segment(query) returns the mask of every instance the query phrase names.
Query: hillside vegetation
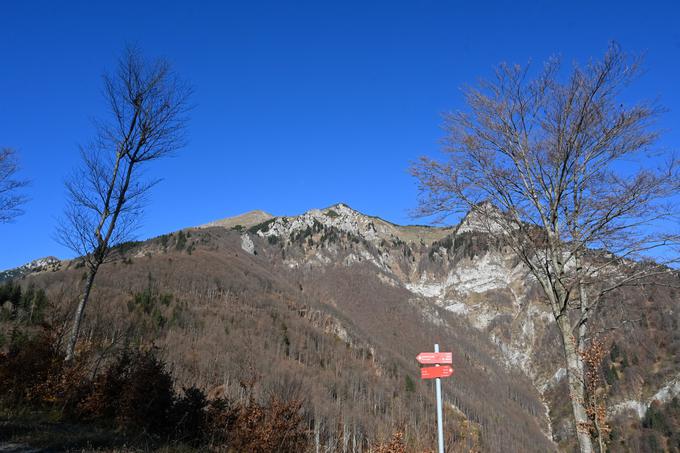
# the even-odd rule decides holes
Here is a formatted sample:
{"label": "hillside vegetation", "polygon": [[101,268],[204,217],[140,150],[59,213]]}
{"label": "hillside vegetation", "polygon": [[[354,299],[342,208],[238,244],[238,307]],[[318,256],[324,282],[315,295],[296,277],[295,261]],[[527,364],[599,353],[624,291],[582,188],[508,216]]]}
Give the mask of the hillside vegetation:
{"label": "hillside vegetation", "polygon": [[[273,218],[259,225],[190,229],[117,248],[114,261],[103,265],[85,323],[77,363],[64,369],[58,349],[84,277],[79,260],[63,262],[58,270],[30,274],[5,288],[19,288],[35,296],[3,300],[3,373],[44,354],[54,366],[32,373],[37,381],[16,378],[24,389],[4,385],[4,407],[39,407],[68,422],[113,429],[125,439],[151,439],[148,448],[175,443],[238,451],[275,451],[246,444],[273,438],[259,427],[271,426],[291,444],[290,451],[393,451],[429,451],[435,446],[433,383],[420,380],[415,355],[437,343],[454,354],[454,377],[443,381],[448,451],[538,451],[570,450],[574,444],[565,385],[553,346],[558,337],[543,321],[537,292],[504,251],[503,241],[474,231],[432,231],[428,242],[399,237],[399,228],[341,207],[294,218]],[[678,314],[667,309],[677,303],[677,294],[666,288],[650,286],[644,293],[617,294],[619,308],[599,320],[608,352],[599,368],[609,409],[624,403],[609,417],[612,451],[674,451],[677,446],[677,400],[657,401],[639,417],[625,406],[632,400],[645,403],[678,373]],[[117,413],[108,402],[152,396],[146,385],[163,390],[163,429],[145,425],[149,414]],[[41,394],[32,385],[72,375],[65,381],[83,384],[59,393]],[[118,395],[113,388],[123,387],[138,395]],[[181,437],[188,430],[201,435]]]}

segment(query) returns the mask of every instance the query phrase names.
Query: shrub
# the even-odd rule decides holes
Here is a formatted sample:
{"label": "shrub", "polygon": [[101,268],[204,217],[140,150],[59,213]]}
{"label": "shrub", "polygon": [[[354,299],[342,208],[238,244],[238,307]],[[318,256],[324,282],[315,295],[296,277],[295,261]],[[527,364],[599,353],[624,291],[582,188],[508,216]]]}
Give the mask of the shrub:
{"label": "shrub", "polygon": [[251,234],[255,234],[259,231],[262,231],[264,233],[268,232],[271,225],[273,223],[277,220],[277,218],[273,218],[250,227],[247,231],[251,233]]}
{"label": "shrub", "polygon": [[60,374],[60,369],[63,363],[63,357],[56,348],[48,332],[42,332],[32,338],[27,338],[15,329],[10,340],[9,350],[7,354],[0,356],[0,382],[2,382],[0,393],[5,400],[14,404],[40,403],[52,396],[46,394],[45,383],[53,381],[55,376]]}
{"label": "shrub", "polygon": [[372,447],[369,451],[372,453],[406,453],[407,451],[406,446],[404,442],[404,436],[403,432],[399,431],[394,433],[390,441],[380,443]]}
{"label": "shrub", "polygon": [[179,251],[183,250],[186,244],[187,240],[186,236],[183,231],[180,230],[177,235],[175,246],[175,248]]}
{"label": "shrub", "polygon": [[176,400],[173,409],[173,423],[175,427],[174,436],[177,440],[195,445],[199,445],[207,436],[208,422],[208,414],[206,410],[208,402],[204,393],[199,389],[193,386],[189,388],[183,388],[183,395]]}
{"label": "shrub", "polygon": [[412,378],[408,375],[406,375],[405,380],[405,390],[407,393],[411,393],[415,391],[415,384]]}
{"label": "shrub", "polygon": [[665,414],[663,412],[661,404],[657,401],[654,401],[650,406],[646,412],[644,417],[642,421],[642,427],[652,429],[661,432],[666,432],[670,430],[667,423]]}
{"label": "shrub", "polygon": [[204,435],[208,443],[213,446],[226,445],[229,439],[229,433],[235,424],[237,417],[237,411],[229,400],[223,398],[219,398],[209,402],[206,411],[206,427]]}
{"label": "shrub", "polygon": [[10,281],[0,286],[0,306],[2,306],[8,302],[14,306],[18,305],[21,299],[21,287],[11,281]]}
{"label": "shrub", "polygon": [[125,350],[112,359],[102,372],[92,379],[88,377],[91,370],[87,354],[83,353],[70,362],[65,362],[56,335],[46,329],[32,338],[19,333],[12,334],[8,354],[0,354],[0,399],[10,407],[54,410],[73,421],[87,421],[114,428],[124,435],[146,434],[152,442],[174,440],[200,448],[211,446],[219,450],[258,452],[297,452],[306,450],[309,439],[302,412],[302,403],[296,400],[286,401],[274,397],[266,404],[259,404],[251,397],[246,403],[236,404],[225,399],[208,401],[203,391],[194,387],[184,388],[180,394],[174,393],[173,379],[164,362],[151,351],[144,352]]}
{"label": "shrub", "polygon": [[262,406],[250,399],[247,405],[242,405],[237,411],[237,415],[230,433],[228,446],[236,451],[246,451],[254,453],[265,453],[270,452],[293,453],[304,451],[308,443],[308,433],[304,426],[301,410],[302,404],[298,400],[284,401],[274,397],[267,406]]}
{"label": "shrub", "polygon": [[162,360],[156,358],[152,352],[125,352],[100,375],[94,381],[92,392],[85,398],[80,407],[80,414],[89,419],[109,422],[113,421],[116,427],[124,431],[140,430],[155,435],[168,434],[172,428],[171,419],[174,400],[173,381]]}
{"label": "shrub", "polygon": [[9,320],[18,319],[23,322],[30,324],[39,323],[43,321],[44,315],[44,311],[47,306],[47,298],[43,289],[37,288],[32,282],[23,292],[21,286],[10,281],[0,286],[0,308],[9,303],[8,309],[4,311],[3,320]]}

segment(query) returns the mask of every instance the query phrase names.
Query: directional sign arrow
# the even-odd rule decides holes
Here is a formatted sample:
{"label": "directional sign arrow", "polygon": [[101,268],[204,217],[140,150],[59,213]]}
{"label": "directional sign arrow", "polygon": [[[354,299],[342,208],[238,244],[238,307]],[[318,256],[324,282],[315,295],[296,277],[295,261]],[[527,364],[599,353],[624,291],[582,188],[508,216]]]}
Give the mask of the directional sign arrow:
{"label": "directional sign arrow", "polygon": [[432,367],[427,367],[421,368],[421,379],[429,379],[450,377],[453,373],[454,369],[450,366],[436,366]]}
{"label": "directional sign arrow", "polygon": [[452,352],[421,352],[416,357],[417,361],[422,364],[452,364]]}

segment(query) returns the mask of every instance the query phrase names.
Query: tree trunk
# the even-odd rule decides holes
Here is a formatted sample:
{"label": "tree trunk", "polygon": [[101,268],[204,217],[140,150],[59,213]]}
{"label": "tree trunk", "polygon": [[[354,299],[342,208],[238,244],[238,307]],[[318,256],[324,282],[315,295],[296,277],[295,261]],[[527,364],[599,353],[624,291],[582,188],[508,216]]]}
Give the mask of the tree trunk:
{"label": "tree trunk", "polygon": [[595,419],[594,423],[597,434],[597,438],[599,450],[599,453],[606,453],[606,445],[604,439],[604,434],[598,418],[599,417],[595,417]]}
{"label": "tree trunk", "polygon": [[314,427],[315,447],[315,451],[316,453],[320,453],[320,423],[320,419],[317,415],[314,420]]}
{"label": "tree trunk", "polygon": [[575,424],[577,437],[581,453],[593,453],[593,447],[589,429],[590,423],[584,404],[585,402],[585,383],[584,366],[582,358],[579,353],[577,343],[572,331],[570,322],[564,314],[558,321],[558,325],[562,338],[563,346],[567,367],[567,372],[569,392]]}
{"label": "tree trunk", "polygon": [[69,361],[73,359],[75,353],[75,349],[80,329],[85,307],[88,301],[93,284],[98,268],[98,266],[89,269],[86,284],[81,297],[80,301],[76,310],[72,330],[68,341],[65,361]]}

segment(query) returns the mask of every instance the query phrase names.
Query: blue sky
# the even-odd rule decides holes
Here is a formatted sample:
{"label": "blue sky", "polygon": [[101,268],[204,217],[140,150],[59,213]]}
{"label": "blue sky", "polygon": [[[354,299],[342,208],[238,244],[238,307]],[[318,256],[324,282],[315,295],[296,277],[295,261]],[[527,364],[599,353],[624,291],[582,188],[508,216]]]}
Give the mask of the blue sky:
{"label": "blue sky", "polygon": [[557,53],[567,61],[599,57],[613,39],[627,51],[646,53],[647,72],[627,94],[633,99],[658,98],[669,109],[658,125],[666,130],[661,145],[677,149],[680,142],[680,46],[679,7],[676,2],[497,1],[341,1],[143,2],[139,1],[79,2],[8,1],[0,2],[0,146],[15,147],[21,155],[22,176],[32,181],[25,215],[8,225],[0,225],[0,270],[46,255],[69,257],[70,253],[53,240],[55,223],[63,208],[63,180],[78,163],[78,146],[92,138],[92,118],[102,114],[101,74],[115,65],[116,58],[127,43],[137,44],[148,57],[165,56],[196,89],[187,145],[176,157],[157,164],[151,172],[165,179],[154,190],[138,236],[143,238],[260,208],[276,215],[290,215],[342,201],[361,211],[399,223],[413,223],[408,211],[416,206],[416,185],[407,172],[409,163],[422,154],[436,155],[442,135],[441,114],[463,107],[459,88],[489,74],[498,62],[540,62]]}

